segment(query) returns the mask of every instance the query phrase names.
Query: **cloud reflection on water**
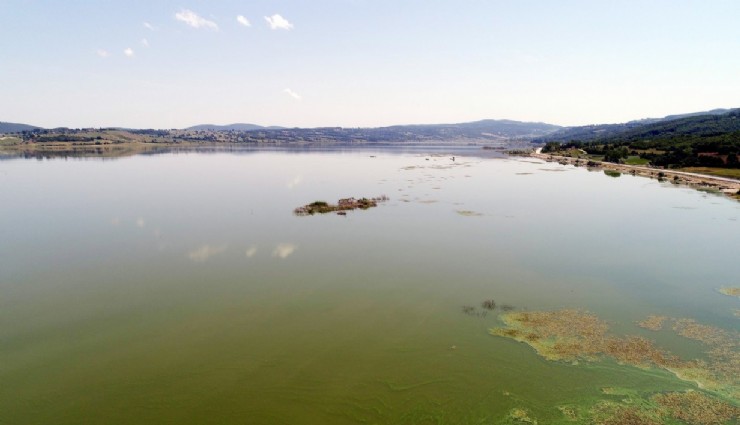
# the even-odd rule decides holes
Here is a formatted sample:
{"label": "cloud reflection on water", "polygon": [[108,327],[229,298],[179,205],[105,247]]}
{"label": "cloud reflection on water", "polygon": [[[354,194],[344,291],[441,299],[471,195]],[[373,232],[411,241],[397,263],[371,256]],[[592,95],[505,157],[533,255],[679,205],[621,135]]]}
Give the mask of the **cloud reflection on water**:
{"label": "cloud reflection on water", "polygon": [[288,243],[282,243],[277,245],[273,251],[272,256],[284,259],[293,254],[297,248],[296,244]]}
{"label": "cloud reflection on water", "polygon": [[288,189],[292,189],[302,183],[302,176],[298,175],[299,176],[295,176],[294,178],[287,182],[286,186]]}
{"label": "cloud reflection on water", "polygon": [[188,257],[195,262],[205,262],[210,258],[223,252],[227,249],[228,245],[224,244],[220,245],[214,245],[206,244],[188,253]]}

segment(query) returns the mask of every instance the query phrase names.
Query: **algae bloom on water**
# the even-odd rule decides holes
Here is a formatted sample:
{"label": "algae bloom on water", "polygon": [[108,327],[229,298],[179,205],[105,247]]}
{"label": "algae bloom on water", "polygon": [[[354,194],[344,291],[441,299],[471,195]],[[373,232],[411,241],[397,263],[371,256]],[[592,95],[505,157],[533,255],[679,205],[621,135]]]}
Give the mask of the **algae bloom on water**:
{"label": "algae bloom on water", "polygon": [[668,319],[666,316],[661,316],[651,315],[646,319],[636,324],[640,327],[650,330],[655,331],[662,330],[664,322]]}
{"label": "algae bloom on water", "polygon": [[697,390],[658,392],[645,392],[629,388],[609,387],[601,389],[606,398],[600,399],[584,400],[582,404],[574,405],[562,405],[557,407],[566,423],[605,425],[655,425],[668,424],[713,425],[736,424],[740,414],[740,409],[732,403]]}
{"label": "algae bloom on water", "polygon": [[489,330],[494,335],[511,338],[529,345],[540,355],[549,360],[575,363],[579,360],[597,361],[603,358],[610,358],[621,364],[645,368],[655,367],[667,370],[683,380],[696,382],[704,389],[736,399],[740,394],[740,336],[737,332],[729,331],[701,324],[691,319],[671,319],[654,315],[638,325],[653,330],[661,329],[664,322],[669,320],[673,323],[672,330],[679,336],[700,342],[706,350],[702,359],[684,360],[659,347],[651,340],[637,336],[618,336],[610,334],[607,323],[591,313],[577,310],[560,310],[506,313],[499,316],[506,326]]}
{"label": "algae bloom on water", "polygon": [[740,287],[724,287],[719,289],[719,292],[725,295],[732,296],[740,297]]}
{"label": "algae bloom on water", "polygon": [[660,394],[653,397],[653,400],[661,407],[666,410],[669,416],[689,424],[706,425],[723,424],[740,418],[740,408],[695,391],[682,392],[684,393],[675,392]]}

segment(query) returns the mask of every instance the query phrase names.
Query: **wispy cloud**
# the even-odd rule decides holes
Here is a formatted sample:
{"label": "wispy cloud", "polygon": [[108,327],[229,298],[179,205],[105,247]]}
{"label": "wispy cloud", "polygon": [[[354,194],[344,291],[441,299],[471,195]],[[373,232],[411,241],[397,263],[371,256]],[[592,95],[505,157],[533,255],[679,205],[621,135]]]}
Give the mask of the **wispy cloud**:
{"label": "wispy cloud", "polygon": [[155,31],[158,29],[152,25],[148,22],[143,22],[143,26],[147,29],[151,31]]}
{"label": "wispy cloud", "polygon": [[130,48],[127,48],[123,51],[124,55],[130,58],[134,57],[135,54],[132,48],[128,47]]}
{"label": "wispy cloud", "polygon": [[297,246],[293,244],[289,243],[282,243],[277,245],[273,251],[272,256],[284,259],[293,254],[297,248]]}
{"label": "wispy cloud", "polygon": [[269,17],[264,17],[268,24],[272,30],[279,30],[277,29],[289,30],[293,29],[293,24],[278,14],[275,14]]}
{"label": "wispy cloud", "polygon": [[147,48],[151,46],[146,38],[142,38],[140,42],[142,46]]}
{"label": "wispy cloud", "polygon": [[289,88],[286,88],[282,91],[295,99],[300,101],[302,98],[300,95]]}
{"label": "wispy cloud", "polygon": [[98,49],[96,52],[98,56],[102,58],[106,58],[110,56],[110,53],[106,50],[102,49]]}
{"label": "wispy cloud", "polygon": [[246,27],[250,27],[251,25],[247,18],[242,15],[238,15],[236,18],[237,22],[242,25]]}
{"label": "wispy cloud", "polygon": [[250,248],[245,251],[245,255],[247,258],[251,258],[257,253],[258,249],[256,246],[251,246]]}
{"label": "wispy cloud", "polygon": [[218,30],[218,25],[213,21],[208,20],[200,16],[194,12],[188,9],[184,9],[179,12],[175,14],[175,19],[184,23],[194,28],[198,29],[202,28],[214,30]]}
{"label": "wispy cloud", "polygon": [[188,258],[195,262],[205,262],[210,258],[223,252],[227,250],[227,245],[221,245],[213,246],[215,245],[206,244],[188,253]]}

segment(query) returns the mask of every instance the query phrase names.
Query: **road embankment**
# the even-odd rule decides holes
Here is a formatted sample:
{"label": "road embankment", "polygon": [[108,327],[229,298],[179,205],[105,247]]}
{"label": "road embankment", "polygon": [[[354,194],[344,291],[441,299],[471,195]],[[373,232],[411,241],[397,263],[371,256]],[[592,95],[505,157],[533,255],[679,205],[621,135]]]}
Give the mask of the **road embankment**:
{"label": "road embankment", "polygon": [[531,154],[531,156],[545,161],[578,166],[584,166],[609,170],[617,171],[621,173],[642,176],[661,180],[670,181],[677,184],[687,185],[698,189],[713,190],[720,192],[737,199],[740,192],[740,180],[728,178],[657,168],[612,163],[608,162],[596,161],[578,158],[554,155],[543,153],[539,149]]}

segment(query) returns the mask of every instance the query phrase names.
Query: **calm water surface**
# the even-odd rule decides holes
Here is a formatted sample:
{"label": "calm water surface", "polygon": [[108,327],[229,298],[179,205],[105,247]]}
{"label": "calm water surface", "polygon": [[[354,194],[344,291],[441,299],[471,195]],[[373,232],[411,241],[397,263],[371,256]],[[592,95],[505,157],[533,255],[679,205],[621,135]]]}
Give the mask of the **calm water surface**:
{"label": "calm water surface", "polygon": [[[461,307],[492,298],[520,309],[545,310],[576,308],[595,312],[619,332],[648,335],[633,324],[651,314],[688,317],[728,330],[738,329],[738,299],[717,293],[720,287],[739,286],[736,269],[740,247],[740,202],[631,175],[613,178],[600,173],[533,160],[423,154],[386,151],[308,153],[270,152],[165,154],[108,160],[5,160],[0,167],[0,424],[194,424],[499,423],[512,408],[525,407],[544,424],[561,419],[557,406],[599,396],[603,387],[682,390],[693,386],[664,371],[647,371],[606,362],[578,367],[543,360],[529,346],[489,334],[487,329],[499,325],[496,312],[478,318],[461,313]],[[295,217],[293,208],[314,201],[386,194],[391,200],[374,209],[337,215]],[[667,336],[650,336],[678,354],[696,355],[697,347]]]}

